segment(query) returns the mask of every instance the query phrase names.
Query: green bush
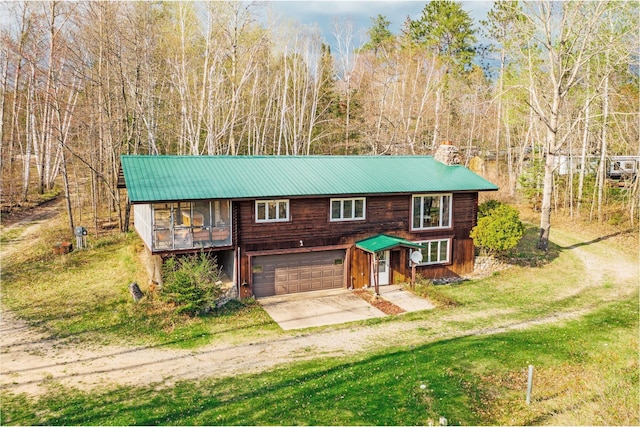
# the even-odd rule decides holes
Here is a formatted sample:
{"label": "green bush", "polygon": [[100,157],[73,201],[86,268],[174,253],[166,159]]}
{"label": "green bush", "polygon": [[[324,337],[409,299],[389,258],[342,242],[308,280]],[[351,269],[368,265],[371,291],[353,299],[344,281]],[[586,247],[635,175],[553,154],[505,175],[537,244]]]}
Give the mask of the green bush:
{"label": "green bush", "polygon": [[478,219],[478,223],[472,230],[470,235],[473,240],[475,245],[485,252],[491,254],[502,254],[516,246],[524,234],[524,226],[520,220],[518,210],[512,207],[501,203],[500,205],[491,210],[484,216]]}
{"label": "green bush", "polygon": [[215,301],[222,293],[219,283],[221,272],[215,259],[209,258],[205,253],[178,257],[172,257],[166,260],[163,269],[163,284],[162,297],[165,301],[175,304],[177,312],[193,316],[204,314],[210,311]]}

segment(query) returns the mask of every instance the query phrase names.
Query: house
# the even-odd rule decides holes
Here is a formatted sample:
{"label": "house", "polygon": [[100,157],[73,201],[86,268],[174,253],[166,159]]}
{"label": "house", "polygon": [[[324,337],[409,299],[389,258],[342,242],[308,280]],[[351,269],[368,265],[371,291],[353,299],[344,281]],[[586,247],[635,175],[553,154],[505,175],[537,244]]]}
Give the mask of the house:
{"label": "house", "polygon": [[447,165],[430,156],[121,156],[122,183],[133,206],[135,228],[152,257],[157,260],[175,254],[210,251],[243,295],[265,296],[332,288],[358,288],[409,281],[411,272],[411,253],[419,251],[417,271],[427,277],[436,278],[465,274],[473,271],[474,247],[468,233],[476,223],[478,191],[496,191],[498,187],[460,165]]}

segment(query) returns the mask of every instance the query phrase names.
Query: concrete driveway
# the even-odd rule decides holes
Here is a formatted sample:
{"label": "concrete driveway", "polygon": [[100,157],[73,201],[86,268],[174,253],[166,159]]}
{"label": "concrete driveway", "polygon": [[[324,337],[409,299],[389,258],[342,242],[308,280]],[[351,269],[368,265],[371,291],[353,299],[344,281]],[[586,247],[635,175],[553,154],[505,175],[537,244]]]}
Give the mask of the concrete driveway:
{"label": "concrete driveway", "polygon": [[[386,314],[346,289],[334,289],[259,298],[258,302],[272,318],[285,330],[298,329],[335,324],[386,316]],[[434,305],[397,285],[380,286],[381,297],[405,310],[405,312],[433,309]]]}
{"label": "concrete driveway", "polygon": [[311,327],[343,323],[385,316],[383,312],[379,310],[346,289],[333,289],[259,298],[258,302],[264,309],[284,330],[299,329]]}

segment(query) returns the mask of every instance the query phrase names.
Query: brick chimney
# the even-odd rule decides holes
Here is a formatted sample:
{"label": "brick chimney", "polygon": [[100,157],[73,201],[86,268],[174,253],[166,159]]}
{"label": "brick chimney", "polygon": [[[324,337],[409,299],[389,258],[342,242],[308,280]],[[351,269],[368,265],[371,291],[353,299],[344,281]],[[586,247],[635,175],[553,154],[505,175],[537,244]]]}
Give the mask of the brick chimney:
{"label": "brick chimney", "polygon": [[452,144],[448,141],[444,141],[437,149],[434,155],[434,160],[438,161],[446,165],[456,165],[461,163],[458,153],[458,148]]}

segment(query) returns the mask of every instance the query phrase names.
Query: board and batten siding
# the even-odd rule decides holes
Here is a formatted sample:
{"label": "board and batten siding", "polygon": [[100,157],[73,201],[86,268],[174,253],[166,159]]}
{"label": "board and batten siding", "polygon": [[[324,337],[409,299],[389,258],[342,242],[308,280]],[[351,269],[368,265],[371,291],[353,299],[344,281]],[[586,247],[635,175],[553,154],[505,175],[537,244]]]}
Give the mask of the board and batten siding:
{"label": "board and batten siding", "polygon": [[140,236],[148,248],[152,249],[153,232],[152,227],[152,210],[150,204],[133,204],[134,216],[134,226]]}

